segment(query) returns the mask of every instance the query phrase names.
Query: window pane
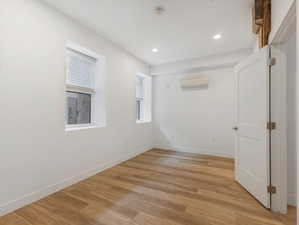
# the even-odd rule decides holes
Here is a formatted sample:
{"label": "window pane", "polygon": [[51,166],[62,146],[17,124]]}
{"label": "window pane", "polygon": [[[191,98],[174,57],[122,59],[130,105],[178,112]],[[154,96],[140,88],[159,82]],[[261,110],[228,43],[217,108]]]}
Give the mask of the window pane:
{"label": "window pane", "polygon": [[137,99],[136,102],[136,113],[137,121],[140,121],[141,119],[141,106],[142,102],[141,104],[142,100],[141,99]]}
{"label": "window pane", "polygon": [[88,94],[76,92],[69,92],[68,90],[67,95],[67,112],[66,114],[67,124],[71,125],[78,124],[87,124],[91,123],[91,94]]}
{"label": "window pane", "polygon": [[140,76],[137,75],[136,78],[136,98],[143,98],[144,96],[144,78]]}

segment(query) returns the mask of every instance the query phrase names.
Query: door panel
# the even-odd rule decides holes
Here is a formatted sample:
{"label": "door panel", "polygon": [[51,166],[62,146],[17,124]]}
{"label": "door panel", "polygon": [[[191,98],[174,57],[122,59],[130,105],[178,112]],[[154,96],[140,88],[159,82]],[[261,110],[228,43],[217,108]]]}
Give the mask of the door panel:
{"label": "door panel", "polygon": [[267,187],[270,181],[269,160],[269,133],[266,126],[269,119],[269,69],[268,65],[269,51],[268,47],[266,47],[249,57],[236,66],[236,124],[238,129],[236,131],[236,180],[267,208],[270,208],[270,195],[268,194]]}

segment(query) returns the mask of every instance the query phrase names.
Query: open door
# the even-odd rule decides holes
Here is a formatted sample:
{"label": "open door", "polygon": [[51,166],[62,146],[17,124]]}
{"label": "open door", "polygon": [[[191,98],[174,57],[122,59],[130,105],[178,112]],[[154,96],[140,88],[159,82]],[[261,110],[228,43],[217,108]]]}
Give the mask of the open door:
{"label": "open door", "polygon": [[270,199],[270,195],[268,192],[268,188],[271,182],[270,173],[270,147],[269,143],[270,133],[267,127],[270,117],[270,112],[269,107],[270,103],[269,88],[269,48],[266,46],[237,65],[235,69],[236,73],[236,127],[234,127],[236,134],[235,144],[236,146],[236,180],[263,205],[267,208],[271,208]]}

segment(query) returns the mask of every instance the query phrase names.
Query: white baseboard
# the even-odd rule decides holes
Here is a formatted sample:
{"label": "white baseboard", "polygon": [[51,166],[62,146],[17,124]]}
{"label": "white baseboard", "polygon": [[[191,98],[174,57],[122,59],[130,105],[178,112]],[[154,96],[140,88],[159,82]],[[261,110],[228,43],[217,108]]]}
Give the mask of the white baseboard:
{"label": "white baseboard", "polygon": [[172,146],[160,145],[156,145],[155,148],[162,149],[172,150],[180,152],[183,152],[194,153],[206,155],[217,156],[229,158],[234,158],[234,155],[211,151],[207,149],[198,148],[182,146]]}
{"label": "white baseboard", "polygon": [[297,198],[295,194],[288,194],[288,205],[295,206],[297,206]]}
{"label": "white baseboard", "polygon": [[27,205],[37,201],[49,195],[61,190],[89,177],[94,175],[104,170],[112,167],[120,163],[130,159],[153,148],[146,147],[141,150],[123,156],[118,159],[101,165],[95,168],[93,168],[79,174],[56,183],[57,184],[50,185],[26,195],[23,196],[15,200],[9,202],[0,206],[0,216],[3,216]]}

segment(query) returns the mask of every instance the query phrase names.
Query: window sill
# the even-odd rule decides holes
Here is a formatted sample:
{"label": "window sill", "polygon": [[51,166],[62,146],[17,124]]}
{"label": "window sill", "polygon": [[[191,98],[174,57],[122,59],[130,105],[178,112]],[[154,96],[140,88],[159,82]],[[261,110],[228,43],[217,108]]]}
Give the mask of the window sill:
{"label": "window sill", "polygon": [[138,124],[142,124],[151,123],[153,121],[138,121],[137,119],[136,123]]}
{"label": "window sill", "polygon": [[65,127],[65,131],[69,132],[70,131],[76,131],[89,129],[102,128],[105,126],[96,125],[92,125],[90,124],[88,125],[72,126],[67,126]]}

